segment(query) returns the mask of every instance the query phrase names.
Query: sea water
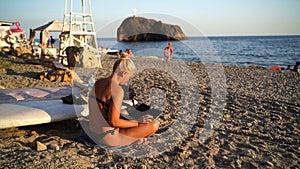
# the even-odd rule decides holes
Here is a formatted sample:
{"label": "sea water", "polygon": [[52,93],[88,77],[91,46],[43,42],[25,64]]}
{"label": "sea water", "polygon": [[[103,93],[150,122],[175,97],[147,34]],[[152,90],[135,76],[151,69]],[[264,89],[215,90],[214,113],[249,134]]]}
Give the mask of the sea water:
{"label": "sea water", "polygon": [[[176,41],[171,41],[174,51],[174,55],[172,59],[175,60],[213,63],[220,63],[228,65],[248,66],[253,65],[263,66],[268,68],[274,65],[279,65],[285,67],[288,65],[294,65],[296,61],[300,61],[300,36],[242,36],[240,37],[237,36],[233,37],[191,37],[186,40]],[[119,42],[114,38],[97,38],[98,46],[107,48],[125,51],[127,48],[132,50],[135,56],[156,56],[160,58],[164,58],[163,53],[164,48],[166,47],[168,42],[164,41],[146,42]]]}

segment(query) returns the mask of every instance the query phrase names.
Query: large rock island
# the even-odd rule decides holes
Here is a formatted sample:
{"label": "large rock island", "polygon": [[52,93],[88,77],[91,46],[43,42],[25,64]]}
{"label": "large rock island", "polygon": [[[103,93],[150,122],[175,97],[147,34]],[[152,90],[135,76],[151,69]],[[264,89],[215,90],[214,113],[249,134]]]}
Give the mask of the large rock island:
{"label": "large rock island", "polygon": [[118,41],[124,41],[128,42],[135,41],[154,41],[175,40],[180,40],[187,39],[186,35],[183,32],[181,28],[177,25],[172,25],[164,23],[151,19],[149,19],[141,17],[130,17],[125,19],[119,27],[117,31],[117,35]]}

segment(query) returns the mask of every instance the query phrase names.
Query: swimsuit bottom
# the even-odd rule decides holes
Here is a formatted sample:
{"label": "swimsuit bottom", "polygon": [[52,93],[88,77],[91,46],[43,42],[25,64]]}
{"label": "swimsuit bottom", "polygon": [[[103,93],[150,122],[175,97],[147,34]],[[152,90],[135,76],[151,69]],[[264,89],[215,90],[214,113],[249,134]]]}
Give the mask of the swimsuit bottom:
{"label": "swimsuit bottom", "polygon": [[131,144],[132,145],[120,146],[108,146],[104,144],[99,143],[99,141],[103,139],[107,134],[111,134],[114,135],[115,131],[118,128],[114,128],[114,129],[109,130],[100,134],[90,131],[90,135],[89,136],[92,140],[92,141],[96,143],[97,145],[93,147],[105,148],[103,149],[114,150],[118,150],[130,148],[133,145]]}
{"label": "swimsuit bottom", "polygon": [[115,131],[117,128],[116,128],[109,130],[100,134],[90,131],[91,135],[90,136],[93,140],[93,141],[97,143],[101,140],[108,134],[114,135]]}

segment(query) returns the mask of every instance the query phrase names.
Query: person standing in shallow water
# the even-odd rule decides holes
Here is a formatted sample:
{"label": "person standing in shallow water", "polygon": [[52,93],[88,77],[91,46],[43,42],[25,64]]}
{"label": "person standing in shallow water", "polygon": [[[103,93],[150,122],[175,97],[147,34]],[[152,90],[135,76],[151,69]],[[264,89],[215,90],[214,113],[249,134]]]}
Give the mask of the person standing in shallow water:
{"label": "person standing in shallow water", "polygon": [[167,61],[170,61],[174,53],[172,46],[172,43],[170,42],[169,41],[168,45],[164,50],[164,55]]}
{"label": "person standing in shallow water", "polygon": [[153,120],[152,116],[148,115],[143,116],[138,120],[127,120],[121,118],[121,114],[129,113],[125,110],[121,110],[124,95],[124,91],[121,85],[127,82],[133,75],[135,71],[135,66],[132,60],[128,58],[121,58],[114,63],[113,70],[111,76],[106,78],[97,80],[89,95],[89,129],[91,133],[93,140],[100,144],[108,146],[122,146],[129,145],[136,142],[139,143],[143,143],[146,139],[152,135],[158,130],[159,126],[158,120]]}

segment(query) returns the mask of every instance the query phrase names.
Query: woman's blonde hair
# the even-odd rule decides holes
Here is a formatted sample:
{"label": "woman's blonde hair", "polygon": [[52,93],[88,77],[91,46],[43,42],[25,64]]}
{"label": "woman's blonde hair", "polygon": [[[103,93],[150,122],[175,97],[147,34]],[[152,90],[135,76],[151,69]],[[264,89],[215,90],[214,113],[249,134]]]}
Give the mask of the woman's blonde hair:
{"label": "woman's blonde hair", "polygon": [[136,69],[136,68],[133,61],[131,59],[127,58],[122,58],[118,60],[114,63],[113,67],[113,71],[112,74],[114,74],[116,72],[126,72],[124,71],[130,72]]}

